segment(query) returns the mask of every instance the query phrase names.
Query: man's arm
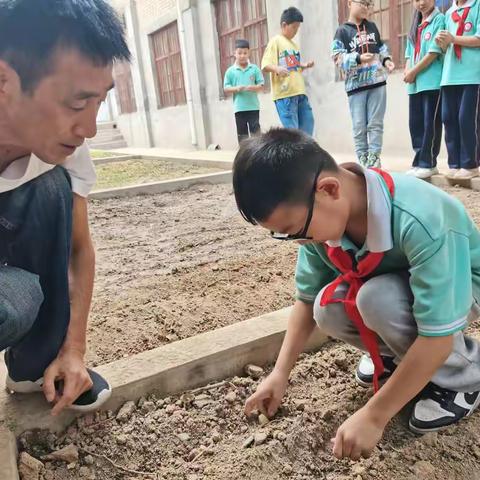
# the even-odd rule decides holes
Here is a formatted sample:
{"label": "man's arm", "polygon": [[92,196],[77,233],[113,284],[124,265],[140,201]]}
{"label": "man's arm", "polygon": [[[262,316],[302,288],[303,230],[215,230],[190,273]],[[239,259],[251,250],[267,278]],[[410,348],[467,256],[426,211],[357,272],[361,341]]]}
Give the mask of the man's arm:
{"label": "man's arm", "polygon": [[[51,413],[55,415],[68,406],[85,391],[91,388],[91,381],[85,366],[84,359],[86,351],[86,333],[93,288],[95,268],[95,255],[88,224],[88,218],[87,199],[74,194],[72,228],[72,241],[69,271],[69,283],[71,310],[70,322],[64,343],[57,357],[44,373],[44,391],[48,401],[57,401]],[[56,396],[54,383],[55,379],[63,379],[64,383],[63,393],[61,397]]]}

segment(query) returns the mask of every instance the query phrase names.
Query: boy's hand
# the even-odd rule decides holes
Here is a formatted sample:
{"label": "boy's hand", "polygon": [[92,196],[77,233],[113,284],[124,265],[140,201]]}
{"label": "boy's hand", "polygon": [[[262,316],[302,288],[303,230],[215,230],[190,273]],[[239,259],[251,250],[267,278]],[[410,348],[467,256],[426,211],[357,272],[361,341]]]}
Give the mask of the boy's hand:
{"label": "boy's hand", "polygon": [[244,86],[237,86],[236,89],[237,93],[242,92],[246,90],[246,87]]}
{"label": "boy's hand", "polygon": [[357,460],[361,457],[366,457],[370,456],[373,450],[382,437],[385,426],[383,422],[373,416],[371,411],[368,406],[364,406],[344,422],[337,431],[335,438],[332,439],[334,456],[339,459],[344,458],[349,458],[353,460]]}
{"label": "boy's hand", "polygon": [[257,388],[256,392],[247,399],[245,405],[245,415],[250,415],[253,410],[257,409],[266,416],[270,418],[275,414],[279,406],[287,388],[288,380],[288,375],[286,376],[278,371],[274,370],[267,378],[263,380]]}
{"label": "boy's hand", "polygon": [[385,67],[386,67],[388,72],[391,73],[395,70],[395,65],[393,61],[389,60],[388,59],[385,63]]}
{"label": "boy's hand", "polygon": [[314,62],[313,60],[308,62],[301,67],[304,69],[308,69],[313,67],[314,66]]}
{"label": "boy's hand", "polygon": [[405,71],[404,76],[404,82],[407,83],[414,83],[417,75],[414,69],[410,69],[410,70]]}
{"label": "boy's hand", "polygon": [[374,58],[374,54],[372,53],[364,53],[360,55],[360,60],[362,64],[367,64],[371,62]]}
{"label": "boy's hand", "polygon": [[284,67],[280,66],[277,66],[275,70],[275,73],[280,76],[282,77],[289,76],[290,73],[288,69]]}

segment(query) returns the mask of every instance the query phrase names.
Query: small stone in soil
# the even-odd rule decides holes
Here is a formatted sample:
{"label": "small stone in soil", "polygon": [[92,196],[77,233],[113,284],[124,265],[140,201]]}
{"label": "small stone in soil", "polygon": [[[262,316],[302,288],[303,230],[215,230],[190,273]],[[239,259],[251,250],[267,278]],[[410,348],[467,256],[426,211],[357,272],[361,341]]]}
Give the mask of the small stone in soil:
{"label": "small stone in soil", "polygon": [[260,367],[252,364],[249,364],[245,366],[245,373],[252,378],[252,379],[257,380],[262,376],[264,372],[263,368]]}
{"label": "small stone in soil", "polygon": [[237,398],[237,396],[235,392],[233,391],[228,393],[225,396],[225,400],[229,403],[231,404],[235,402]]}
{"label": "small stone in soil", "polygon": [[78,461],[79,454],[78,449],[75,445],[71,444],[44,457],[47,460],[51,460],[62,461],[68,463],[74,463]]}
{"label": "small stone in soil", "polygon": [[254,442],[255,446],[263,445],[262,444],[266,441],[268,437],[267,433],[263,432],[259,432],[254,435]]}
{"label": "small stone in soil", "polygon": [[18,469],[22,480],[37,480],[40,478],[40,474],[44,468],[44,466],[42,462],[29,455],[27,452],[21,452],[19,460],[19,467]]}
{"label": "small stone in soil", "polygon": [[264,426],[269,423],[269,419],[263,414],[260,414],[258,417],[258,423],[262,426]]}
{"label": "small stone in soil", "polygon": [[243,448],[247,448],[251,446],[254,442],[255,440],[253,435],[251,436],[250,436],[243,442],[242,447]]}
{"label": "small stone in soil", "polygon": [[122,422],[126,422],[132,415],[136,409],[135,403],[131,401],[128,401],[121,407],[116,417],[117,421]]}
{"label": "small stone in soil", "polygon": [[190,440],[190,435],[187,433],[181,433],[176,436],[182,441],[185,442],[189,440]]}

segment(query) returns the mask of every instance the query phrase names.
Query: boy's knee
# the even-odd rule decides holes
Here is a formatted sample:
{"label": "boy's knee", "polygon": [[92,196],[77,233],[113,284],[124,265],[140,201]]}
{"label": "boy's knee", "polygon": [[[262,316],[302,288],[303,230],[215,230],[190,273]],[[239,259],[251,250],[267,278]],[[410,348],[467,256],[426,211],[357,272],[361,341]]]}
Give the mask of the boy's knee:
{"label": "boy's knee", "polygon": [[10,346],[14,343],[19,340],[30,330],[38,315],[39,310],[44,299],[38,276],[34,274],[18,268],[7,266],[2,266],[0,271],[0,349]]}
{"label": "boy's knee", "polygon": [[314,319],[317,325],[323,333],[336,338],[338,333],[337,331],[339,324],[338,317],[339,309],[344,309],[343,304],[339,303],[335,303],[324,306],[321,306],[321,298],[326,287],[324,287],[317,296],[314,303],[313,310]]}
{"label": "boy's knee", "polygon": [[356,304],[365,325],[373,331],[378,332],[384,322],[386,317],[388,317],[391,306],[385,296],[380,293],[381,292],[382,280],[377,277],[369,280],[359,289],[356,299]]}

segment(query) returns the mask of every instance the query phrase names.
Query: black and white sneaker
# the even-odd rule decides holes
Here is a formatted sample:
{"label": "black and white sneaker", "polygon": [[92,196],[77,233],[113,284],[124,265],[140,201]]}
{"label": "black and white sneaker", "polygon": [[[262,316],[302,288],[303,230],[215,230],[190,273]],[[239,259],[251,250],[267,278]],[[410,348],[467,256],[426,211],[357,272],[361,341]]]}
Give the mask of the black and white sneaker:
{"label": "black and white sneaker", "polygon": [[[91,369],[87,369],[93,384],[92,388],[78,397],[69,408],[69,410],[85,413],[97,410],[101,406],[110,398],[112,392],[111,387],[107,381],[100,375]],[[15,393],[27,393],[42,392],[43,381],[43,377],[35,381],[15,381],[9,376],[6,377],[6,387],[8,391]],[[60,381],[55,383],[57,389],[61,391],[62,385]]]}
{"label": "black and white sneaker", "polygon": [[[357,383],[361,386],[367,388],[371,387],[373,384],[374,370],[374,366],[369,354],[363,354],[360,360],[355,373],[355,378]],[[392,374],[396,368],[393,357],[381,356],[383,363],[384,367],[384,371],[379,380],[380,383],[385,382]]]}
{"label": "black and white sneaker", "polygon": [[409,423],[409,429],[415,433],[420,434],[437,431],[453,424],[470,415],[480,403],[480,391],[466,393],[458,392],[442,388],[430,382],[421,393],[420,398],[415,405]]}

